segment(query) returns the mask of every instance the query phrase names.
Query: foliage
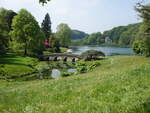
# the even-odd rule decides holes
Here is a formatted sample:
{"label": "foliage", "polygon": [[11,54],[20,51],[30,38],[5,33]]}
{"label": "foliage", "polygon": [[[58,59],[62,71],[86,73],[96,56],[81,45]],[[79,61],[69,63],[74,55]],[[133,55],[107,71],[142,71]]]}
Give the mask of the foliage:
{"label": "foliage", "polygon": [[6,76],[8,76],[8,74],[5,69],[4,67],[6,66],[2,64],[0,64],[0,79],[6,79]]}
{"label": "foliage", "polygon": [[137,34],[139,30],[139,28],[141,24],[142,23],[138,23],[136,24],[131,24],[127,26],[122,26],[116,27],[111,30],[105,31],[103,35],[105,37],[110,37],[108,38],[112,39],[113,43],[117,44],[118,45],[127,46],[131,46],[136,38]]}
{"label": "foliage", "polygon": [[39,2],[45,4],[49,1],[52,1],[50,0],[39,0]]}
{"label": "foliage", "polygon": [[111,42],[110,45],[127,46],[128,47],[132,45],[137,36],[137,34],[139,31],[139,29],[141,25],[141,23],[136,23],[138,24],[131,24],[126,26],[122,26],[116,27],[110,30],[104,32],[103,34],[99,32],[95,33],[92,33],[92,34],[88,36],[83,39],[77,40],[72,40],[72,45],[103,45],[107,44],[105,42],[105,38],[108,37],[112,40],[112,44]]}
{"label": "foliage", "polygon": [[142,24],[140,28],[140,33],[139,31],[138,36],[137,41],[138,39],[140,43],[141,42],[140,46],[141,45],[143,45],[141,49],[144,51],[140,51],[141,54],[141,52],[145,54],[145,56],[150,56],[150,4],[146,5],[144,5],[138,4],[136,8],[137,11],[139,12],[140,16],[143,20]]}
{"label": "foliage", "polygon": [[23,9],[21,9],[18,14],[18,15],[14,17],[12,25],[13,30],[10,32],[12,33],[10,33],[13,39],[16,43],[19,43],[23,45],[24,51],[24,55],[27,55],[29,50],[32,54],[36,53],[35,54],[41,53],[44,49],[44,43],[45,39],[44,35],[39,26],[37,21],[35,19],[27,10]]}
{"label": "foliage", "polygon": [[7,24],[9,32],[12,28],[11,27],[12,21],[15,15],[16,17],[17,13],[12,10],[8,10],[3,8],[0,8],[0,13],[1,17],[5,20],[2,21],[5,21]]}
{"label": "foliage", "polygon": [[136,54],[141,54],[139,53],[143,54],[144,50],[144,43],[141,41],[135,41],[133,44],[133,49]]}
{"label": "foliage", "polygon": [[60,51],[60,45],[61,47],[60,39],[55,36],[57,35],[54,34],[50,36],[50,41],[49,39],[50,43],[49,41],[51,47],[55,53],[59,53]]}
{"label": "foliage", "polygon": [[86,41],[84,42],[88,45],[101,45],[99,44],[104,43],[104,39],[101,33],[99,31],[98,33],[94,33],[90,35],[88,35],[90,36],[85,39]]}
{"label": "foliage", "polygon": [[9,11],[5,9],[1,8],[0,9],[0,54],[5,53],[8,48],[9,44],[9,39],[10,41],[9,34],[8,35],[9,32],[9,25],[7,21],[7,17],[9,13]]}
{"label": "foliage", "polygon": [[47,63],[43,62],[39,63],[38,66],[37,64],[35,68],[37,69],[38,73],[38,77],[41,79],[46,78],[50,78],[50,74],[51,74],[49,65]]}
{"label": "foliage", "polygon": [[100,62],[96,61],[90,62],[83,62],[79,61],[81,62],[76,62],[75,66],[76,64],[77,73],[80,73],[78,74],[83,73],[84,73],[88,72],[92,70],[96,67],[100,65]]}
{"label": "foliage", "polygon": [[88,37],[88,34],[84,32],[77,30],[72,30],[72,40],[76,40],[85,39],[83,38]]}
{"label": "foliage", "polygon": [[68,47],[71,41],[71,37],[72,31],[67,24],[63,24],[63,23],[57,26],[57,28],[56,36],[59,40],[59,41],[62,47]]}
{"label": "foliage", "polygon": [[12,29],[12,25],[11,27],[12,24],[12,21],[15,15],[16,17],[17,13],[11,10],[8,10],[8,12],[6,16],[6,22],[8,23],[9,31],[13,30]]}
{"label": "foliage", "polygon": [[74,72],[62,72],[61,75],[62,77],[66,77],[70,76],[74,74]]}
{"label": "foliage", "polygon": [[99,32],[95,33],[90,34],[92,35],[87,35],[85,38],[77,40],[72,40],[72,45],[99,45],[103,43],[104,43],[104,39],[103,35]]}
{"label": "foliage", "polygon": [[81,56],[83,58],[86,60],[90,60],[95,59],[100,56],[104,57],[105,55],[103,52],[94,50],[89,50],[87,51],[82,53]]}
{"label": "foliage", "polygon": [[51,20],[49,14],[48,13],[46,14],[41,26],[42,27],[42,31],[43,31],[45,35],[47,40],[49,40],[49,38],[52,32],[51,29]]}
{"label": "foliage", "polygon": [[75,65],[71,62],[64,62],[60,61],[58,62],[48,62],[49,68],[52,69],[65,69],[65,70],[69,68],[75,68]]}

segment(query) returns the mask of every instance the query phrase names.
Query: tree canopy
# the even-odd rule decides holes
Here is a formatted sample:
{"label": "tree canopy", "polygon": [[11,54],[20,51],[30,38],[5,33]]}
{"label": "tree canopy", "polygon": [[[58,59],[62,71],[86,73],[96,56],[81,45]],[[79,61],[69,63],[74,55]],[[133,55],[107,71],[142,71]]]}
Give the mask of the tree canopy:
{"label": "tree canopy", "polygon": [[88,34],[82,31],[76,30],[72,30],[72,40],[74,40],[85,39],[83,38],[90,36]]}
{"label": "tree canopy", "polygon": [[139,3],[136,8],[136,9],[139,13],[139,15],[143,20],[142,24],[140,28],[140,31],[139,31],[137,39],[133,46],[134,48],[132,49],[137,50],[141,50],[139,51],[134,51],[137,53],[143,53],[147,56],[150,56],[150,4],[146,5],[142,5]]}
{"label": "tree canopy", "polygon": [[44,4],[52,0],[39,0],[39,2]]}
{"label": "tree canopy", "polygon": [[93,33],[88,36],[87,37],[80,40],[73,40],[72,43],[74,45],[97,45],[106,44],[105,41],[105,40],[108,36],[112,41],[110,44],[114,45],[123,46],[131,47],[133,43],[137,36],[137,34],[139,31],[139,29],[141,25],[141,23],[136,23],[138,24],[131,24],[126,26],[122,26],[116,27],[110,30],[104,31],[104,33],[96,32],[98,33]]}
{"label": "tree canopy", "polygon": [[67,24],[61,23],[63,24],[59,24],[57,27],[56,37],[59,38],[59,39],[61,46],[66,47],[68,47],[71,41],[72,30],[70,28]]}
{"label": "tree canopy", "polygon": [[44,46],[43,44],[44,44],[45,39],[44,35],[39,26],[38,23],[32,15],[27,10],[23,9],[21,9],[18,14],[18,15],[14,17],[12,25],[12,29],[13,29],[10,34],[11,34],[11,35],[13,39],[13,43],[16,42],[15,45],[20,44],[24,49],[24,54],[26,55],[28,54],[28,50],[32,52],[39,53],[43,50]]}
{"label": "tree canopy", "polygon": [[11,28],[12,21],[13,17],[17,14],[11,10],[3,9],[5,8],[0,8],[0,53],[5,53],[8,48],[10,39],[9,33],[11,29]]}

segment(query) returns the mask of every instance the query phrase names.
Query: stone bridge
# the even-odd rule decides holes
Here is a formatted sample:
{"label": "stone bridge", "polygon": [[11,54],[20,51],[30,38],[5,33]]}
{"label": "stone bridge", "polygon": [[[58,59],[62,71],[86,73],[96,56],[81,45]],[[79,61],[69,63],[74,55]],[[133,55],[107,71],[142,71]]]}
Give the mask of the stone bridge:
{"label": "stone bridge", "polygon": [[73,54],[67,53],[51,53],[53,54],[45,55],[40,55],[38,56],[41,61],[62,61],[67,62],[68,61],[75,62],[81,59],[80,55]]}

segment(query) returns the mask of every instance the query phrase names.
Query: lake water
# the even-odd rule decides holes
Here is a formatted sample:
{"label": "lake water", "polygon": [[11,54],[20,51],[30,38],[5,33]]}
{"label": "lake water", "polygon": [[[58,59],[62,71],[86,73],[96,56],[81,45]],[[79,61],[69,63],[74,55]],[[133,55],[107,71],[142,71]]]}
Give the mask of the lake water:
{"label": "lake water", "polygon": [[132,49],[133,48],[128,48],[116,47],[112,47],[104,46],[106,47],[100,46],[81,46],[73,48],[73,54],[78,54],[79,55],[84,52],[88,50],[95,50],[104,52],[106,56],[115,55],[115,54],[122,55],[134,55],[134,53]]}

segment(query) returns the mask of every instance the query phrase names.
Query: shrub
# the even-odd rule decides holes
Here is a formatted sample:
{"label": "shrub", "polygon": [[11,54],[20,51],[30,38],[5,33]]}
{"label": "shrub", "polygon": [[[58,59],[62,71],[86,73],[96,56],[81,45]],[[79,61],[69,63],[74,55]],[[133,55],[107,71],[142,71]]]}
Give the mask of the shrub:
{"label": "shrub", "polygon": [[66,77],[70,76],[74,74],[74,72],[62,72],[61,75],[62,77]]}
{"label": "shrub", "polygon": [[80,73],[85,73],[92,70],[96,67],[100,65],[100,62],[95,61],[93,62],[77,62],[76,64],[77,72]]}
{"label": "shrub", "polygon": [[94,50],[89,50],[81,54],[81,56],[85,61],[89,61],[93,59],[95,59],[100,56],[104,57],[105,55],[103,52]]}
{"label": "shrub", "polygon": [[48,64],[43,62],[44,63],[40,63],[36,66],[37,72],[38,70],[38,75],[40,79],[46,78],[51,75],[49,74],[51,73],[50,70],[50,68]]}
{"label": "shrub", "polygon": [[5,71],[4,67],[6,67],[2,64],[0,64],[0,79],[6,79],[8,75],[9,74]]}

